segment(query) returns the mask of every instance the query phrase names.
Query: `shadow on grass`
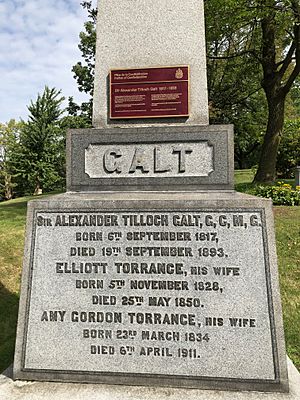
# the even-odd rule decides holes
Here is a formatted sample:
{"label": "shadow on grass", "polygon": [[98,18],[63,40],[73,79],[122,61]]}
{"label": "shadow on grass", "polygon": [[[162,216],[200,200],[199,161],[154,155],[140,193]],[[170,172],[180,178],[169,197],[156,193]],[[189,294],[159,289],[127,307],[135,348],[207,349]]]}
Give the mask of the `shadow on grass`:
{"label": "shadow on grass", "polygon": [[256,185],[251,183],[239,183],[235,184],[235,190],[239,192],[251,194],[254,194]]}
{"label": "shadow on grass", "polygon": [[63,193],[64,192],[56,190],[52,192],[37,196],[29,196],[15,199],[7,201],[1,201],[0,204],[0,215],[1,217],[1,213],[5,213],[11,217],[11,218],[15,217],[26,216],[27,205],[28,201],[35,200],[43,199],[48,197],[51,196]]}
{"label": "shadow on grass", "polygon": [[9,218],[13,218],[18,217],[18,218],[27,216],[26,215],[27,205],[27,201],[23,201],[23,202],[8,204],[10,203],[4,204],[6,203],[1,204],[0,211],[0,215],[5,213],[5,214],[9,216]]}
{"label": "shadow on grass", "polygon": [[0,281],[0,372],[4,371],[13,361],[15,341],[19,298],[17,294],[10,292]]}

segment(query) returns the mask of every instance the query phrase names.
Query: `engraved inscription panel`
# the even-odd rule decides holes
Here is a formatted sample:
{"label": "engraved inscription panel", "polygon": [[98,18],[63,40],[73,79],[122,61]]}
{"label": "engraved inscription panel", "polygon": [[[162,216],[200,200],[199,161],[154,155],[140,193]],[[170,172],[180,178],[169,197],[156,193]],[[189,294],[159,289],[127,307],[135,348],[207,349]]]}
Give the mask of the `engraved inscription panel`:
{"label": "engraved inscription panel", "polygon": [[274,380],[276,351],[272,334],[273,322],[270,304],[268,258],[265,240],[265,224],[262,210],[201,210],[197,211],[112,211],[36,212],[32,249],[30,288],[24,345],[23,370],[82,371],[97,373],[114,373],[164,375],[182,377],[208,377],[247,380]]}
{"label": "engraved inscription panel", "polygon": [[192,142],[185,144],[179,142],[155,144],[146,143],[137,145],[133,144],[118,144],[114,145],[98,144],[90,144],[85,151],[85,173],[91,178],[115,178],[134,177],[138,178],[153,177],[175,177],[179,176],[194,177],[203,177],[208,176],[213,170],[213,147],[206,141],[200,142]]}

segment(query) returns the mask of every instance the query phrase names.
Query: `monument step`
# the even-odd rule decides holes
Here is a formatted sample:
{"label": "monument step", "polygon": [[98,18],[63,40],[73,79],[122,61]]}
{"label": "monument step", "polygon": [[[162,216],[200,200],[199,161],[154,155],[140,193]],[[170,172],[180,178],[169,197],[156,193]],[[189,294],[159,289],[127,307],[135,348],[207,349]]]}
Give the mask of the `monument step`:
{"label": "monument step", "polygon": [[290,393],[284,393],[239,392],[222,391],[166,388],[112,385],[59,383],[45,382],[12,381],[12,366],[3,373],[0,377],[0,396],[1,400],[85,400],[170,400],[182,400],[188,396],[189,400],[300,400],[300,374],[288,357],[288,369]]}

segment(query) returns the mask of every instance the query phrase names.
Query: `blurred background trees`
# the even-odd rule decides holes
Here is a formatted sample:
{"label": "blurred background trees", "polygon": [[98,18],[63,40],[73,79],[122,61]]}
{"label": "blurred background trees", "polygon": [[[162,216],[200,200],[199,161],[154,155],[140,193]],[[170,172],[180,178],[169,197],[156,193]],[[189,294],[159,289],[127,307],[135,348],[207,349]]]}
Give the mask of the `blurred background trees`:
{"label": "blurred background trees", "polygon": [[287,0],[283,1],[273,0],[205,0],[208,62],[208,75],[210,104],[212,112],[212,121],[221,122],[231,121],[235,123],[236,133],[236,153],[238,162],[242,149],[242,155],[247,157],[251,154],[251,163],[255,162],[257,143],[259,150],[258,168],[255,178],[255,182],[273,182],[276,177],[276,164],[281,139],[284,134],[284,120],[291,117],[299,112],[299,85],[297,81],[300,71],[300,5],[299,0]]}
{"label": "blurred background trees", "polygon": [[[300,0],[205,0],[205,6],[210,124],[234,124],[235,132],[235,167],[239,169],[252,168],[257,169],[255,183],[265,183],[272,182],[277,178],[292,178],[294,167],[300,163]],[[91,128],[93,86],[95,62],[97,10],[93,6],[91,1],[82,1],[81,6],[87,11],[87,20],[79,38],[79,48],[83,58],[71,68],[79,90],[90,95],[90,100],[79,105],[69,96],[67,108],[62,107],[64,98],[59,90],[47,87],[28,107],[29,114],[27,122],[12,120],[5,124],[0,124],[0,196],[6,200],[18,195],[37,193],[65,187],[65,139],[67,128]]]}

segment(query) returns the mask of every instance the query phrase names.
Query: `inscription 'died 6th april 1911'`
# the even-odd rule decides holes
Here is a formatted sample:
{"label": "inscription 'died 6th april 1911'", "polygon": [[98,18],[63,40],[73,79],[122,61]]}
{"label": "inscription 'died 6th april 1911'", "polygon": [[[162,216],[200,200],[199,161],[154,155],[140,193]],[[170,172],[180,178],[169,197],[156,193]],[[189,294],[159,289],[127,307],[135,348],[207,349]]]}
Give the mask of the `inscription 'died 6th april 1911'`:
{"label": "inscription 'died 6th april 1911'", "polygon": [[[167,211],[121,212],[37,212],[35,216],[35,233],[32,245],[35,249],[32,256],[31,295],[27,324],[30,341],[25,341],[24,369],[42,368],[52,370],[79,371],[83,370],[102,372],[153,374],[185,376],[206,376],[274,379],[271,326],[268,305],[268,278],[264,246],[264,224],[261,211],[201,211],[197,212]],[[264,358],[261,369],[256,357]]]}

